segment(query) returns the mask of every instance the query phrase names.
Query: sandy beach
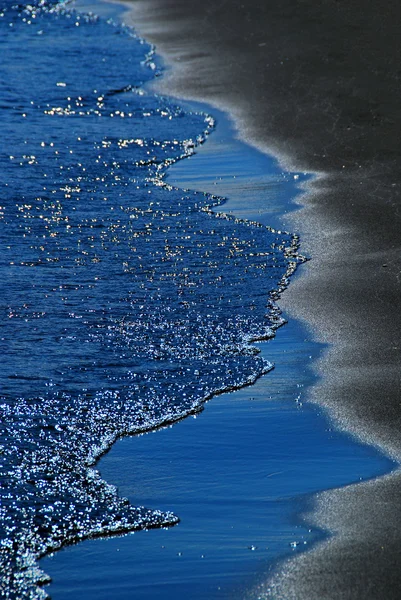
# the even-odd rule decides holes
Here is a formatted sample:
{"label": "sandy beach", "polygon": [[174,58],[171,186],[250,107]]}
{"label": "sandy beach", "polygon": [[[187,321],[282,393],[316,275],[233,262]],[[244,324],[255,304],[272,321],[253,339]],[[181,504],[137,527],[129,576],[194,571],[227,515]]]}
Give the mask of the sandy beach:
{"label": "sandy beach", "polygon": [[0,110],[5,143],[1,157],[2,322],[0,507],[0,593],[8,600],[27,598],[140,600],[396,599],[400,596],[400,339],[399,80],[400,8],[396,2],[384,6],[286,0],[278,5],[255,1],[135,0],[14,3],[3,0],[0,16],[2,46]]}
{"label": "sandy beach", "polygon": [[[301,233],[302,249],[313,258],[282,298],[281,305],[287,313],[305,321],[313,330],[316,341],[329,344],[329,350],[316,366],[321,378],[310,394],[310,399],[326,407],[336,424],[401,460],[400,399],[400,225],[400,108],[399,97],[400,39],[399,3],[324,3],[284,1],[278,4],[256,2],[172,0],[140,0],[131,2],[131,15],[124,18],[156,46],[171,67],[158,89],[174,95],[207,102],[228,111],[235,118],[241,138],[278,157],[285,166],[297,171],[313,171],[321,175],[311,186],[300,210],[287,216],[286,226]],[[399,545],[400,476],[396,474],[373,482],[323,494],[311,519],[320,526],[337,534],[332,540],[290,562],[255,595],[304,599],[341,598],[398,598],[401,581]]]}

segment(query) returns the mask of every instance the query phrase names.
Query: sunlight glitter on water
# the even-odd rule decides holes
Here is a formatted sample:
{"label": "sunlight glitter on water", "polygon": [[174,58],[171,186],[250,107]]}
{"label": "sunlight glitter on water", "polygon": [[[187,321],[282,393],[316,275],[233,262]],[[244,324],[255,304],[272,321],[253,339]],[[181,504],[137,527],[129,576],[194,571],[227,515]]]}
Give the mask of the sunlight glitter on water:
{"label": "sunlight glitter on water", "polygon": [[151,47],[124,28],[44,2],[22,6],[3,1],[0,20],[1,38],[6,49],[0,70],[4,85],[0,103],[4,149],[0,159],[2,196],[1,265],[3,324],[0,348],[3,358],[0,374],[3,432],[1,534],[2,588],[9,598],[38,594],[35,560],[51,549],[84,537],[146,527],[174,524],[178,520],[172,513],[130,506],[90,466],[122,434],[150,429],[197,411],[205,400],[218,392],[247,385],[271,368],[250,342],[270,337],[282,321],[273,300],[299,261],[296,237],[214,211],[221,199],[201,193],[184,192],[164,183],[163,175],[170,164],[189,155],[213,127],[213,119],[206,114],[184,110],[170,100],[145,91],[143,87],[158,71]]}

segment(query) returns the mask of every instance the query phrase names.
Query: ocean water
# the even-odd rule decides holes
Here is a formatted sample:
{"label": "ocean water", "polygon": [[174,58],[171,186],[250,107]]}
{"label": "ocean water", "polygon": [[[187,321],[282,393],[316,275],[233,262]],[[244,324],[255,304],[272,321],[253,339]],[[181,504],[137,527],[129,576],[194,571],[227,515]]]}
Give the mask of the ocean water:
{"label": "ocean water", "polygon": [[164,180],[167,167],[190,155],[215,127],[211,115],[182,108],[173,100],[155,95],[145,85],[160,73],[151,47],[127,29],[89,14],[78,14],[66,6],[42,1],[23,4],[0,0],[0,116],[2,139],[0,159],[1,319],[1,360],[0,549],[1,592],[5,598],[40,598],[46,593],[36,584],[47,581],[36,560],[59,547],[85,538],[176,524],[179,518],[171,512],[134,506],[105,481],[92,466],[120,435],[151,430],[201,410],[204,401],[221,392],[252,384],[272,367],[251,342],[270,338],[283,322],[275,301],[301,259],[296,236],[223,213],[219,196],[179,190]]}

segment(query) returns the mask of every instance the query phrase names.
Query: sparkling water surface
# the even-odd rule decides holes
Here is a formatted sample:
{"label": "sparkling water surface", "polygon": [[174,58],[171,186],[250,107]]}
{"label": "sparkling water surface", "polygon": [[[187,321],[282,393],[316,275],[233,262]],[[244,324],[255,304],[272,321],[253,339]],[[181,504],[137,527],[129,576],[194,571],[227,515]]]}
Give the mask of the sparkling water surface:
{"label": "sparkling water surface", "polygon": [[52,549],[83,538],[177,523],[177,517],[169,512],[133,506],[99,476],[92,464],[121,435],[153,429],[199,410],[205,400],[219,392],[248,385],[272,367],[250,342],[271,337],[282,320],[273,302],[300,260],[296,237],[222,213],[216,196],[179,190],[164,182],[166,167],[191,154],[214,127],[213,119],[204,113],[181,109],[174,101],[156,95],[143,87],[159,73],[151,47],[126,28],[44,1],[26,5],[0,0],[0,118],[2,137],[0,156],[0,201],[1,363],[0,548],[1,590],[5,598],[35,598],[45,594],[36,582],[47,580],[35,561]]}

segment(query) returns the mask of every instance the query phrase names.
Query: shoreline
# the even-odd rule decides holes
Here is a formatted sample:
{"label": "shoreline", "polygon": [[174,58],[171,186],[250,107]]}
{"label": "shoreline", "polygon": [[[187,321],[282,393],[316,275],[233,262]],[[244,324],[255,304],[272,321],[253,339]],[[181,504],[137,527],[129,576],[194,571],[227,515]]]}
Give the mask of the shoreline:
{"label": "shoreline", "polygon": [[[334,200],[346,191],[348,201],[354,191],[356,201],[364,196],[366,186],[369,182],[360,181],[365,176],[374,174],[366,173],[363,165],[356,164],[357,172],[347,173],[341,160],[325,154],[316,157],[314,162],[306,151],[305,157],[299,156],[288,140],[266,139],[266,132],[254,133],[255,122],[260,121],[261,117],[245,114],[243,108],[239,109],[227,97],[231,91],[229,85],[215,89],[218,74],[209,47],[203,52],[195,50],[201,41],[194,36],[193,28],[178,40],[172,38],[182,25],[178,20],[178,13],[183,13],[182,21],[190,25],[195,18],[188,15],[189,9],[183,11],[183,2],[179,0],[116,0],[118,4],[126,7],[123,21],[133,27],[148,41],[156,44],[158,52],[166,61],[163,78],[152,81],[150,87],[161,93],[192,102],[209,105],[230,115],[235,124],[239,139],[266,154],[273,156],[283,168],[290,171],[310,173],[314,179],[305,183],[305,193],[297,199],[298,210],[282,215],[281,220],[289,231],[298,231],[302,236],[302,247],[306,255],[313,254],[314,260],[307,265],[303,279],[290,287],[280,302],[286,312],[293,314],[309,324],[319,340],[344,348],[349,344],[344,328],[336,333],[331,323],[325,326],[321,314],[314,316],[305,304],[306,287],[312,288],[318,293],[316,282],[307,279],[329,278],[328,268],[334,260],[347,261],[342,256],[338,259],[337,254],[348,252],[352,256],[365,247],[366,256],[372,263],[377,259],[384,271],[379,271],[376,278],[381,280],[380,290],[385,288],[381,275],[390,275],[388,268],[395,265],[383,263],[385,251],[369,252],[368,239],[370,232],[384,239],[384,245],[388,245],[384,231],[372,225],[370,213],[367,218],[369,231],[364,230],[357,232],[357,223],[342,224],[339,218],[331,222],[330,206],[319,207],[317,201]],[[347,408],[344,404],[336,415],[335,405],[324,403],[342,426],[371,444],[377,445],[394,458],[401,458],[401,437],[393,443],[375,430],[373,438],[369,432],[370,422],[364,431],[364,421],[359,417],[358,428],[354,429],[346,417],[342,418],[339,413]],[[368,165],[371,171],[377,170],[377,177],[392,179],[396,197],[401,178],[398,174],[389,171],[394,162],[395,150],[387,152],[390,156],[387,172],[381,172],[381,164],[375,165],[373,158]],[[211,81],[202,87],[198,75],[192,75],[204,60],[203,70]],[[348,300],[343,314],[359,309],[356,302],[354,308]],[[221,35],[224,40],[224,31],[214,26],[213,36]],[[220,8],[224,12],[234,0],[226,0]],[[328,162],[327,169],[320,169],[322,162]],[[394,248],[388,247],[386,255],[391,255]],[[401,351],[400,346],[394,346],[390,350]],[[395,216],[401,218],[401,212],[396,210]],[[349,243],[349,248],[344,250],[345,240]],[[388,201],[391,209],[396,203]],[[358,232],[362,234],[360,239],[355,237]],[[336,291],[336,301],[340,295]],[[397,338],[394,331],[394,344]],[[397,281],[400,274],[395,273]],[[348,205],[351,210],[354,203]],[[342,283],[339,278],[336,283]]]}
{"label": "shoreline", "polygon": [[[175,170],[180,167],[173,167],[173,169],[169,169],[169,173],[168,178],[169,176],[169,182],[171,179],[171,172]],[[186,170],[186,161],[184,161],[180,164],[182,164],[184,170]],[[262,583],[261,585],[262,586],[258,588],[258,592],[256,593],[260,594],[261,593],[261,589],[264,587]],[[283,304],[282,298],[280,301],[280,306],[284,305]],[[268,589],[267,591],[263,591],[263,593],[267,593],[268,594],[270,593]],[[291,290],[291,287],[294,283],[294,281],[293,279],[290,288]],[[295,279],[302,279],[302,277],[298,277]],[[288,290],[287,290],[285,295],[287,295],[288,294]],[[291,565],[292,563],[294,561],[291,561]],[[158,82],[156,82],[156,86]],[[280,596],[276,596],[274,597],[278,597]],[[186,160],[191,160],[189,159],[188,159]],[[327,528],[330,529],[330,527]],[[312,552],[314,552],[313,549]],[[286,596],[285,596],[283,597],[288,597]],[[309,552],[308,555],[310,554]]]}
{"label": "shoreline", "polygon": [[[399,127],[397,60],[399,41],[399,7],[391,2],[384,12],[374,6],[327,4],[321,7],[308,2],[300,7],[290,0],[276,8],[251,1],[245,6],[231,0],[216,5],[208,0],[201,6],[179,0],[126,2],[134,13],[132,20],[140,34],[153,43],[172,66],[160,88],[166,93],[212,104],[233,114],[243,139],[275,155],[288,167],[325,174],[309,185],[302,209],[286,217],[287,229],[300,231],[303,252],[315,256],[279,301],[285,312],[309,324],[319,341],[330,344],[331,349],[316,367],[322,378],[308,399],[327,408],[335,424],[400,461],[401,453],[399,394],[400,326],[393,317],[400,305],[399,280],[400,177],[396,168],[400,152],[397,138]],[[335,541],[291,562],[264,593],[279,598],[376,598],[375,588],[387,597],[393,597],[401,583],[395,549],[399,543],[394,515],[398,515],[399,473],[366,485],[323,494],[314,519],[339,532]],[[366,520],[366,513],[374,514],[374,520]]]}

